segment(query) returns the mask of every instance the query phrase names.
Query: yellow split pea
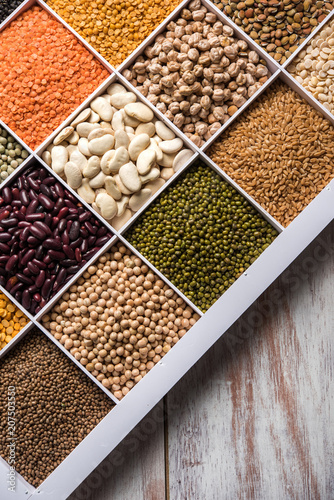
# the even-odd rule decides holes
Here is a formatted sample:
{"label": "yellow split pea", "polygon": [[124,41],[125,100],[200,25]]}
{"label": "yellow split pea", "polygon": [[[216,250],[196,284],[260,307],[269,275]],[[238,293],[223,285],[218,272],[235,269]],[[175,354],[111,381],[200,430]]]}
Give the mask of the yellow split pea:
{"label": "yellow split pea", "polygon": [[46,0],[49,5],[71,26],[84,38],[107,60],[114,66],[118,66],[174,9],[181,2],[178,0],[148,0],[144,2],[137,0],[126,1],[118,0],[97,0],[93,2],[89,0]]}
{"label": "yellow split pea", "polygon": [[28,319],[4,294],[0,293],[0,349],[6,346],[23,327],[28,323]]}

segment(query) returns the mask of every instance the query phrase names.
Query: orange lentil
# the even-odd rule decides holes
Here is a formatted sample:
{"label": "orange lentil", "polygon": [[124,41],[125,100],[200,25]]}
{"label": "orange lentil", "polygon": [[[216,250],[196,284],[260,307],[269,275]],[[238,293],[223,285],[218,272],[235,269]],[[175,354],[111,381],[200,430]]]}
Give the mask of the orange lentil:
{"label": "orange lentil", "polygon": [[[104,0],[96,3],[89,0],[46,0],[47,4],[52,8],[73,28],[85,39],[108,61],[116,67],[131,54],[134,49],[180,4],[180,0],[148,0],[144,2],[140,0],[134,0],[130,2],[124,2],[120,0]],[[135,33],[129,35],[129,30],[137,29]]]}
{"label": "orange lentil", "polygon": [[[39,6],[34,6],[13,20],[7,28],[0,33],[0,59],[2,63],[0,67],[0,116],[33,150],[40,144],[109,76],[108,72],[78,40],[52,16]],[[57,99],[56,113],[52,110]],[[17,109],[13,110],[13,101]]]}
{"label": "orange lentil", "polygon": [[14,337],[29,321],[27,317],[9,300],[5,294],[0,293],[0,349],[6,346]]}

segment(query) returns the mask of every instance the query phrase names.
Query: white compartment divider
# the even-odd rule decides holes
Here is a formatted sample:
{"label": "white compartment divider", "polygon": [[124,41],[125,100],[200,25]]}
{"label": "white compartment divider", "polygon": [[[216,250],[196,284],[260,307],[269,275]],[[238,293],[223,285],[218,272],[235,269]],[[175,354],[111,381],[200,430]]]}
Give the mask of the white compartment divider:
{"label": "white compartment divider", "polygon": [[[169,22],[179,17],[181,10],[188,5],[189,0],[184,0],[138,47],[117,69],[112,66],[57,14],[41,0],[25,0],[0,26],[1,31],[17,16],[34,5],[39,5],[61,22],[103,65],[111,75],[34,151],[24,145],[30,155],[0,186],[0,191],[21,173],[35,160],[42,165],[112,232],[113,236],[61,289],[38,314],[32,316],[0,285],[0,290],[10,298],[14,304],[26,314],[30,321],[0,353],[0,358],[4,357],[35,325],[96,384],[113,400],[116,406],[49,476],[36,490],[17,473],[16,500],[25,500],[29,498],[38,498],[42,500],[65,500],[72,492],[193,365],[226,331],[257,298],[334,218],[334,181],[330,182],[287,228],[283,227],[207,156],[208,148],[250,106],[278,77],[297,92],[334,125],[334,116],[296,81],[285,69],[322,28],[334,15],[333,10],[282,66],[278,63],[229,18],[208,0],[201,0],[203,4],[223,22],[233,28],[237,37],[244,40],[266,61],[271,77],[201,148],[196,147],[188,137],[150,103],[121,73],[132,65],[138,56],[142,54],[147,46],[152,44],[156,36],[164,31]],[[103,253],[107,251],[119,240],[137,255],[195,311],[202,317],[187,333],[121,401],[116,398],[47,331],[40,322],[44,314],[48,314],[61,297]],[[191,301],[127,241],[126,232],[151,203],[196,161],[201,161],[215,170],[220,176],[237,189],[280,234],[246,271],[240,276],[204,315]],[[107,87],[116,80],[123,84],[154,111],[156,117],[164,122],[184,143],[194,154],[184,166],[170,178],[118,232],[114,229],[70,188],[40,157],[59,132],[72,121],[77,114],[87,107],[93,98],[104,93]],[[5,483],[0,479],[0,498],[5,500],[9,499]],[[1,125],[20,143],[25,144],[9,127],[0,121]],[[0,458],[0,475],[5,474],[9,466]]]}

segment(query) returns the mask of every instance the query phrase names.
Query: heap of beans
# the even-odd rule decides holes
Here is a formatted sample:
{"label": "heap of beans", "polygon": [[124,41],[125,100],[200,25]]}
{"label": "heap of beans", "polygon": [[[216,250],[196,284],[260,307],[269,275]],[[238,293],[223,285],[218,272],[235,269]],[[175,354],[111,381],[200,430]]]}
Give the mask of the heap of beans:
{"label": "heap of beans", "polygon": [[106,387],[110,389],[118,399],[124,397],[135,384],[139,382],[187,331],[200,318],[186,303],[155,274],[134,254],[121,243],[111,248],[111,252],[101,256],[95,265],[90,266],[76,284],[71,287],[49,314],[41,318],[44,325],[60,343]]}
{"label": "heap of beans", "polygon": [[156,120],[151,109],[137,100],[137,96],[118,83],[114,83],[107,88],[107,93],[94,99],[88,108],[84,109],[69,126],[64,128],[55,138],[52,145],[42,154],[42,158],[57,174],[62,176],[72,188],[116,229],[120,229],[132,216],[194,153],[184,147],[183,141],[174,134],[163,122]]}
{"label": "heap of beans", "polygon": [[8,133],[6,129],[0,127],[0,185],[30,154]]}
{"label": "heap of beans", "polygon": [[191,167],[151,205],[126,234],[127,239],[168,278],[203,311],[207,310],[235,281],[263,251],[267,248],[278,234],[238,192],[210,168],[202,163]]}
{"label": "heap of beans", "polygon": [[71,113],[109,76],[108,72],[78,40],[75,36],[58,21],[39,6],[34,6],[14,19],[7,28],[0,33],[0,114],[3,121],[33,149],[46,139],[61,123]]}
{"label": "heap of beans", "polygon": [[23,0],[0,0],[0,23],[2,23],[17,7],[21,4]]}
{"label": "heap of beans", "polygon": [[179,0],[148,0],[144,2],[140,0],[125,1],[121,0],[75,0],[47,0],[48,4],[71,26],[85,39],[107,60],[116,67],[129,55],[133,52],[138,45],[167,17],[180,2]]}
{"label": "heap of beans", "polygon": [[249,0],[238,2],[234,2],[234,0],[213,0],[213,2],[255,41],[262,47],[277,61],[283,64],[315,28],[325,19],[327,15],[333,8],[332,3],[319,0]]}
{"label": "heap of beans", "polygon": [[9,186],[4,187],[0,193],[0,283],[32,314],[37,313],[46,303],[49,298],[56,294],[66,281],[82,267],[111,237],[106,227],[78,202],[76,198],[67,190],[45,169],[37,164],[28,169]]}
{"label": "heap of beans", "polygon": [[14,337],[29,321],[23,313],[9,300],[5,294],[0,293],[0,349],[6,346]]}
{"label": "heap of beans", "polygon": [[[51,341],[42,333],[36,330],[28,333],[9,353],[1,362],[0,375],[2,391],[0,391],[0,406],[3,410],[0,415],[0,454],[7,462],[9,458],[9,443],[15,439],[15,468],[33,487],[38,487],[71,452],[113,408],[114,403]],[[15,388],[15,428],[11,437],[8,433],[8,416],[7,411],[9,394],[13,394],[12,386]]]}
{"label": "heap of beans", "polygon": [[306,48],[300,52],[293,62],[287,69],[296,79],[300,83],[320,101],[330,112],[334,113],[334,83],[333,79],[334,75],[334,19],[317,34]]}
{"label": "heap of beans", "polygon": [[145,96],[198,146],[202,145],[257,91],[270,75],[264,61],[256,52],[249,49],[247,42],[235,38],[233,29],[219,21],[216,15],[205,8],[199,0],[193,0],[181,13],[180,18],[168,24],[166,32],[157,36],[153,44],[146,48],[143,56],[139,56],[129,69],[124,70],[123,75]]}
{"label": "heap of beans", "polygon": [[334,126],[296,93],[281,81],[277,81],[267,92],[248,109],[246,114],[236,121],[232,125],[211,148],[208,154],[218,165],[275,218],[285,227],[306,207],[334,176],[333,165]]}

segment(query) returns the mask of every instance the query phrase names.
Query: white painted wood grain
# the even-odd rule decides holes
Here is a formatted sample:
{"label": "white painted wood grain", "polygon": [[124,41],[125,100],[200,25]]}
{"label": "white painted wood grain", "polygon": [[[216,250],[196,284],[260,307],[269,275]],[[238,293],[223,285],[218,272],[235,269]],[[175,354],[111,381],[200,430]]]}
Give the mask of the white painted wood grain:
{"label": "white painted wood grain", "polygon": [[[168,426],[170,500],[230,500],[234,499],[279,500],[295,499],[330,500],[334,499],[334,435],[333,406],[334,386],[333,382],[334,326],[333,312],[334,300],[334,257],[323,251],[318,240],[310,246],[288,271],[271,287],[243,317],[243,321],[231,329],[227,337],[218,342],[208,353],[186,376],[167,397],[168,403],[180,409],[169,413]],[[333,224],[321,235],[334,246]],[[248,329],[246,324],[258,321],[258,328]],[[266,308],[272,309],[271,314],[259,313]]]}
{"label": "white painted wood grain", "polygon": [[[92,482],[103,475],[103,466],[97,469],[70,498],[74,500],[315,500],[334,500],[334,384],[333,380],[334,358],[334,223],[321,235],[244,315],[230,330],[178,384],[167,396],[168,422],[168,464],[164,459],[164,428],[162,411],[151,418],[153,412],[130,434],[130,438],[113,452],[108,459],[114,466],[111,475],[97,488],[92,488]],[[165,467],[170,470],[165,478]]]}

